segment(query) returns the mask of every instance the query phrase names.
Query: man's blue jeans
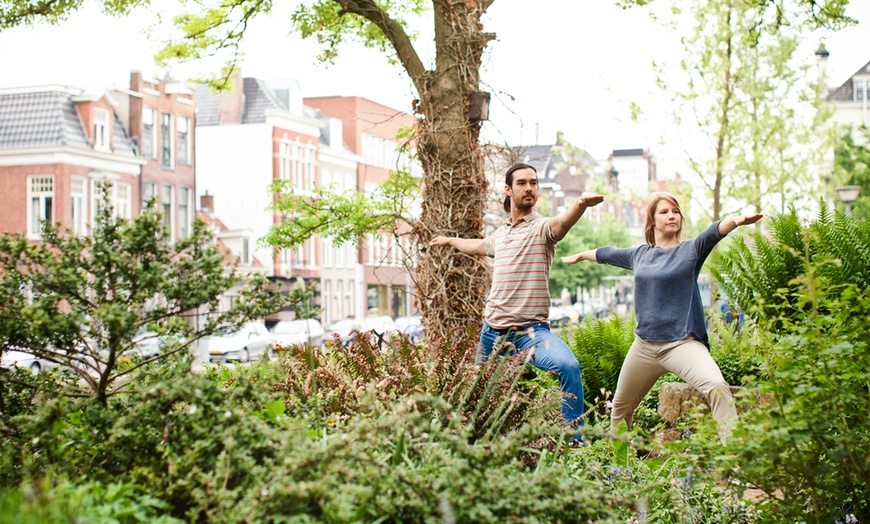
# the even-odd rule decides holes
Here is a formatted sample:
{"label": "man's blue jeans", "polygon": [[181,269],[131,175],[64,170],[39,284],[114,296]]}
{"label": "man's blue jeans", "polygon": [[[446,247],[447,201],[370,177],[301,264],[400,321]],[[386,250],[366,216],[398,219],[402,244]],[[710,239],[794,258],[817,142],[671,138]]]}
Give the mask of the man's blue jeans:
{"label": "man's blue jeans", "polygon": [[542,370],[553,372],[558,376],[562,392],[568,395],[562,400],[561,412],[566,421],[570,423],[578,419],[584,412],[584,394],[579,363],[573,353],[564,341],[550,331],[549,325],[545,323],[530,324],[516,330],[496,331],[484,322],[480,340],[480,344],[476,360],[480,364],[487,360],[495,347],[502,348],[501,354],[519,353],[534,347],[534,354],[529,363]]}

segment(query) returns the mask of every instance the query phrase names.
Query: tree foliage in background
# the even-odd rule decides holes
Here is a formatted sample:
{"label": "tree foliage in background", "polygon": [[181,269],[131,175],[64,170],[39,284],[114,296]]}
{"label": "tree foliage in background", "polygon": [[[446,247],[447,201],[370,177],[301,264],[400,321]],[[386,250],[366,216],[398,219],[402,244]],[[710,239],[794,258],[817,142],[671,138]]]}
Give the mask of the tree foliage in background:
{"label": "tree foliage in background", "polygon": [[[459,2],[423,1],[383,2],[372,0],[319,0],[298,3],[289,27],[304,37],[316,38],[324,46],[319,60],[331,61],[345,42],[355,42],[380,50],[404,68],[418,95],[413,111],[417,119],[413,142],[416,156],[423,169],[421,214],[413,223],[413,239],[424,247],[435,234],[474,238],[481,236],[486,187],[479,141],[480,121],[472,116],[479,103],[480,66],[484,48],[495,36],[485,32],[481,20],[493,1]],[[416,271],[420,307],[429,333],[445,335],[453,329],[479,323],[483,307],[486,274],[484,266],[471,257],[456,257],[447,250],[420,250]],[[236,52],[246,29],[255,17],[270,15],[271,3],[234,0],[177,17],[176,24],[185,36],[168,44],[159,56],[162,60],[192,59],[225,51]],[[408,20],[430,10],[435,38],[435,58],[431,68],[426,66],[413,43],[414,34],[408,30]],[[231,65],[223,78],[229,78],[233,70]],[[288,241],[272,238],[282,244]]]}
{"label": "tree foliage in background", "polygon": [[208,228],[197,220],[190,236],[173,243],[169,231],[162,226],[161,215],[152,207],[131,221],[115,217],[110,200],[110,186],[102,184],[100,209],[91,235],[83,236],[46,224],[42,242],[34,243],[19,234],[3,234],[0,244],[0,353],[19,347],[74,371],[79,381],[70,381],[64,392],[69,395],[93,397],[105,406],[109,397],[130,384],[123,378],[148,362],[120,365],[120,357],[136,353],[134,338],[144,331],[175,341],[159,358],[186,351],[199,338],[221,331],[232,330],[246,321],[278,311],[288,298],[274,291],[265,277],[249,276],[231,310],[221,312],[218,299],[239,282],[239,277],[222,263],[226,254],[218,248]]}
{"label": "tree foliage in background", "polygon": [[819,74],[797,54],[798,45],[818,23],[820,14],[842,13],[843,2],[829,2],[824,7],[827,11],[813,12],[810,17],[799,7],[746,0],[715,0],[708,2],[689,2],[687,9],[674,8],[678,16],[668,24],[676,31],[686,35],[686,30],[680,25],[687,14],[690,21],[689,33],[681,39],[685,51],[679,62],[680,76],[657,64],[660,88],[675,100],[673,116],[687,137],[701,132],[707,143],[685,143],[689,165],[704,184],[712,201],[709,216],[714,221],[739,212],[747,202],[758,211],[772,208],[784,212],[788,205],[803,200],[806,205],[813,202],[804,197],[819,185],[825,166],[823,152],[834,142],[823,131],[830,112],[824,109]]}
{"label": "tree foliage in background", "polygon": [[863,127],[860,131],[863,139],[860,143],[855,139],[851,130],[841,137],[835,149],[834,166],[834,180],[836,184],[860,186],[862,188],[858,200],[851,205],[853,213],[857,216],[870,217],[870,149],[867,145],[870,140],[870,132]]}
{"label": "tree foliage in background", "polygon": [[550,272],[549,281],[551,296],[557,297],[564,287],[576,298],[577,288],[587,290],[592,289],[602,284],[606,276],[631,275],[630,271],[598,263],[587,263],[568,265],[562,263],[561,257],[604,246],[629,247],[632,242],[625,226],[606,216],[599,223],[582,220],[557,245],[555,258]]}
{"label": "tree foliage in background", "polygon": [[715,252],[711,271],[722,289],[738,307],[760,320],[777,322],[780,317],[795,318],[804,314],[803,309],[807,304],[801,295],[799,276],[808,271],[807,264],[811,265],[815,274],[824,278],[828,287],[819,292],[838,296],[844,285],[853,284],[864,290],[870,286],[870,222],[839,212],[833,213],[820,201],[820,210],[815,221],[805,226],[794,209],[786,214],[772,216],[770,222],[771,238],[758,233],[751,233],[746,237],[737,237],[727,250]]}
{"label": "tree foliage in background", "polygon": [[[413,232],[422,247],[436,234],[473,238],[481,236],[486,188],[479,138],[480,122],[473,116],[481,106],[480,71],[484,50],[495,35],[485,31],[482,19],[494,0],[458,2],[411,0],[388,2],[377,0],[315,0],[299,3],[287,27],[305,37],[316,38],[324,47],[319,59],[328,61],[337,56],[340,45],[350,41],[380,50],[403,67],[419,96],[412,109],[417,117],[415,148],[424,173],[421,216]],[[479,323],[485,298],[485,267],[472,257],[455,257],[446,250],[421,250],[417,270],[421,310],[432,334],[447,334],[451,329]],[[230,0],[214,4],[186,4],[200,9],[177,17],[176,24],[184,36],[167,44],[158,57],[161,61],[188,60],[228,53],[231,65],[224,72],[223,79],[231,78],[245,33],[255,18],[270,15],[274,4],[257,0]],[[0,0],[0,29],[38,22],[57,23],[82,6],[84,0]],[[408,20],[430,10],[436,51],[433,64],[428,68],[413,44],[414,33],[408,30]],[[795,9],[808,12],[818,24],[835,25],[844,23],[847,0],[800,0]],[[144,0],[101,0],[106,12],[123,15],[149,2]],[[762,0],[761,5],[784,15],[780,0]],[[628,1],[624,5],[649,3],[645,0]]]}

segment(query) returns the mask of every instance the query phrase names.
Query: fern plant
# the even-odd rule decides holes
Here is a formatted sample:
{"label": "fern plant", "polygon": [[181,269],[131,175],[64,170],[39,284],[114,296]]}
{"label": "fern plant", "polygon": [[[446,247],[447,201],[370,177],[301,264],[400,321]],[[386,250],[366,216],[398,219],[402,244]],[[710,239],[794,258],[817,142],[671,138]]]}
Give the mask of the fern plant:
{"label": "fern plant", "polygon": [[579,362],[584,386],[584,400],[587,405],[593,405],[615,391],[617,381],[622,364],[634,338],[635,320],[615,316],[609,319],[589,319],[569,330],[563,335]]}
{"label": "fern plant", "polygon": [[521,354],[506,358],[492,358],[480,367],[472,363],[478,346],[476,332],[450,332],[448,337],[433,337],[425,348],[402,338],[377,343],[369,337],[361,337],[356,341],[326,355],[308,346],[289,346],[282,354],[281,365],[287,376],[272,388],[282,392],[290,414],[309,413],[326,422],[371,415],[371,410],[379,411],[389,403],[418,394],[440,397],[469,429],[470,438],[488,440],[515,430],[532,420],[539,420],[539,427],[544,428],[541,419],[553,422],[552,428],[557,426],[560,396],[557,385],[523,380],[527,354]]}
{"label": "fern plant", "polygon": [[790,318],[802,314],[804,304],[800,299],[796,278],[806,273],[808,264],[830,283],[830,292],[837,294],[843,285],[853,284],[864,288],[870,284],[870,226],[866,221],[838,212],[832,213],[821,203],[815,222],[804,225],[793,208],[788,213],[773,216],[771,220],[771,232],[769,237],[758,233],[751,233],[745,237],[737,237],[727,250],[714,253],[711,272],[723,291],[741,308],[757,320],[777,323],[780,313]]}

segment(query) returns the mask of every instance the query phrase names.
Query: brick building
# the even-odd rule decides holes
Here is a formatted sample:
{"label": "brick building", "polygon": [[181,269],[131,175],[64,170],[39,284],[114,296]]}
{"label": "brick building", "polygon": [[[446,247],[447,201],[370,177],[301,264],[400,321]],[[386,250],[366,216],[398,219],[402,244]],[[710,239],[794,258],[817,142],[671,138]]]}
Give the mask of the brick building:
{"label": "brick building", "polygon": [[[304,104],[308,107],[315,108],[326,117],[337,119],[342,122],[341,130],[344,144],[360,158],[357,167],[357,189],[368,194],[388,178],[390,171],[405,163],[400,157],[397,137],[402,128],[415,125],[415,118],[408,114],[361,97],[332,96],[304,98]],[[394,317],[412,315],[416,310],[413,297],[416,291],[413,273],[414,247],[408,235],[409,227],[402,225],[396,235],[386,231],[366,236],[359,254],[359,261],[363,267],[363,294],[368,315],[388,315]]]}
{"label": "brick building", "polygon": [[118,102],[118,113],[123,126],[135,145],[139,156],[144,162],[139,180],[140,205],[144,206],[152,199],[163,216],[164,225],[169,228],[173,239],[186,238],[191,232],[195,211],[194,124],[194,91],[184,83],[167,78],[146,80],[139,71],[131,71],[130,76],[130,86],[128,90],[113,90],[113,96]]}
{"label": "brick building", "polygon": [[140,212],[139,176],[144,162],[136,153],[135,144],[125,130],[119,115],[119,100],[109,92],[91,92],[67,86],[38,86],[0,90],[0,203],[5,211],[0,216],[0,231],[25,233],[29,239],[40,240],[44,223],[56,223],[69,228],[78,234],[86,234],[92,225],[99,206],[98,182],[105,181],[111,185],[111,197],[117,216],[131,218]]}

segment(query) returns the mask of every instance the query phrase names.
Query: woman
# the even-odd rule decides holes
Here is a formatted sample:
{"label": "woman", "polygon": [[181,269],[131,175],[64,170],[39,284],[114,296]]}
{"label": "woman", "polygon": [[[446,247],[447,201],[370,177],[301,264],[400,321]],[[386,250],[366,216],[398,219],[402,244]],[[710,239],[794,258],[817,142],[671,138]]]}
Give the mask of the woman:
{"label": "woman", "polygon": [[695,239],[681,241],[683,219],[677,199],[669,193],[659,192],[651,195],[647,207],[644,226],[645,245],[624,249],[604,247],[561,258],[564,263],[571,264],[581,261],[594,261],[634,270],[636,337],[626,357],[619,376],[612,409],[611,429],[615,430],[623,419],[631,429],[633,412],[661,375],[672,371],[704,395],[723,436],[729,431],[727,421],[737,416],[729,386],[710,355],[704,315],[697,279],[706,258],[721,239],[739,226],[756,223],[764,215],[756,214],[724,219],[714,223]]}

